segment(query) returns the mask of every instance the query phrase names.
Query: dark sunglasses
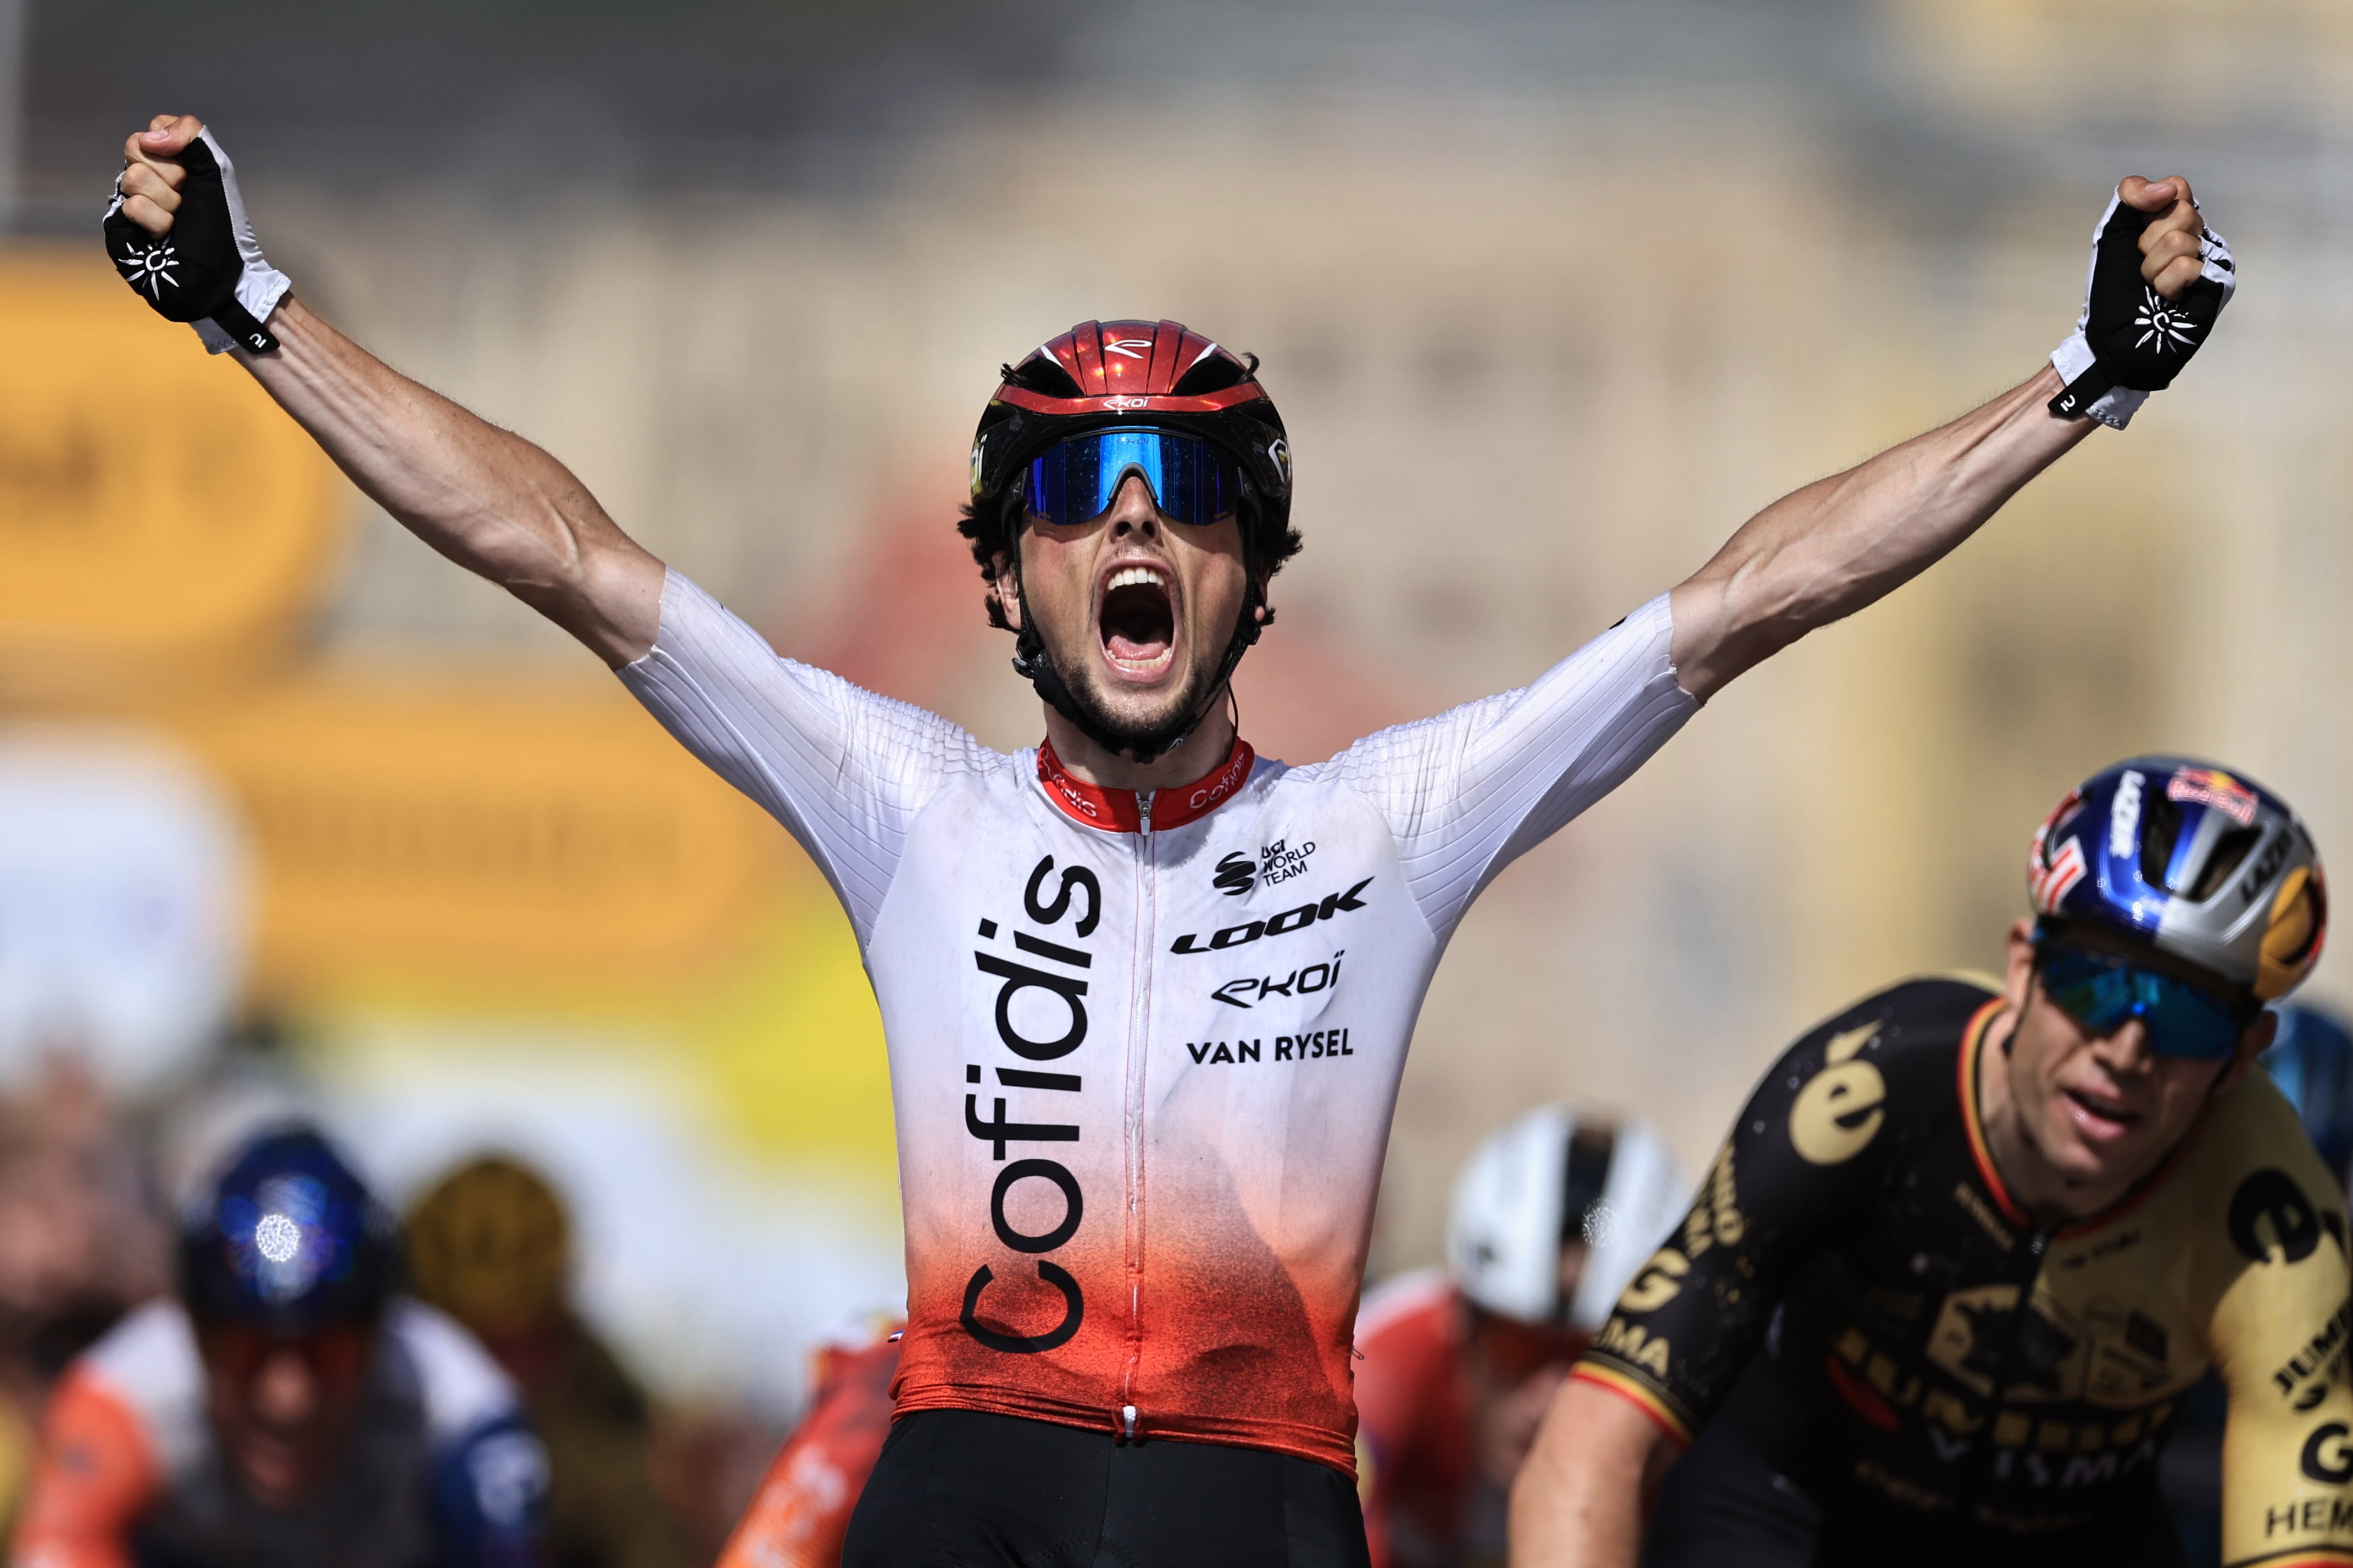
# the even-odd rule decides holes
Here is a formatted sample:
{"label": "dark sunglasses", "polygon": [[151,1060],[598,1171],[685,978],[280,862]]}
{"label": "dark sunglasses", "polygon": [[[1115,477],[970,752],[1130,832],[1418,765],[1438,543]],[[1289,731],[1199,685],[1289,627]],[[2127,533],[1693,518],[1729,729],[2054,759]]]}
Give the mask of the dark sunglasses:
{"label": "dark sunglasses", "polygon": [[1029,462],[1023,497],[1029,513],[1053,525],[1069,526],[1089,522],[1109,510],[1127,474],[1140,473],[1162,514],[1179,523],[1201,527],[1235,513],[1242,487],[1240,465],[1206,439],[1173,430],[1145,426],[1118,426],[1082,433],[1054,445]]}
{"label": "dark sunglasses", "polygon": [[199,1337],[207,1361],[239,1384],[249,1383],[271,1356],[290,1352],[301,1359],[312,1375],[333,1386],[354,1382],[364,1367],[374,1340],[373,1326],[353,1322],[331,1323],[301,1334],[285,1334],[238,1322],[207,1323]]}
{"label": "dark sunglasses", "polygon": [[2234,1052],[2253,1016],[2246,1008],[2172,974],[2137,965],[2125,957],[2052,943],[2040,950],[2039,971],[2042,990],[2054,1005],[2094,1036],[2107,1036],[2136,1017],[2144,1021],[2151,1049],[2158,1055],[2194,1060],[2221,1060]]}

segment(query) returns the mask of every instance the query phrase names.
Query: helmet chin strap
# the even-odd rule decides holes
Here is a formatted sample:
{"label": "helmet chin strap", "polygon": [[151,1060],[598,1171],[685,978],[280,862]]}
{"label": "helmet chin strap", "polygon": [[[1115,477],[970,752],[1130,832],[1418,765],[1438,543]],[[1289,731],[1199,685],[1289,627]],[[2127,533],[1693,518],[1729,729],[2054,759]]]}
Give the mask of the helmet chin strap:
{"label": "helmet chin strap", "polygon": [[1273,618],[1271,610],[1261,621],[1257,612],[1263,606],[1263,597],[1255,571],[1249,571],[1248,550],[1244,552],[1249,584],[1232,637],[1199,705],[1190,713],[1140,736],[1116,734],[1084,708],[1060,675],[1037,632],[1017,558],[1014,568],[1021,626],[1011,667],[1029,680],[1041,699],[1098,744],[1115,754],[1125,753],[1139,764],[1148,764],[1186,740],[1215,708],[1241,657]]}

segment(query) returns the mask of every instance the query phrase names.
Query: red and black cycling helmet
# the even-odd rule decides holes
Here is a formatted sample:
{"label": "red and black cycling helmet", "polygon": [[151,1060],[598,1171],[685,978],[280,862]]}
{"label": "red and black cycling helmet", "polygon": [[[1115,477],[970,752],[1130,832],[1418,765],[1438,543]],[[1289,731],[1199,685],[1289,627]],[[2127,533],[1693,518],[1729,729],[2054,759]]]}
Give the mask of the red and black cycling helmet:
{"label": "red and black cycling helmet", "polygon": [[[1240,479],[1239,514],[1249,588],[1223,660],[1199,707],[1150,735],[1113,734],[1071,696],[1025,610],[1013,664],[1047,701],[1097,742],[1146,762],[1184,740],[1213,706],[1242,655],[1273,617],[1264,602],[1264,584],[1301,545],[1289,522],[1293,475],[1287,434],[1271,400],[1256,378],[1256,357],[1238,355],[1176,321],[1083,321],[1010,366],[980,418],[970,457],[970,495],[962,531],[972,542],[976,562],[994,587],[995,562],[1000,554],[1018,563],[1017,507],[1032,459],[1071,437],[1120,426],[1166,431],[1204,440],[1232,461]],[[992,620],[1007,625],[992,596]]]}
{"label": "red and black cycling helmet", "polygon": [[1291,455],[1283,425],[1270,397],[1255,378],[1256,359],[1241,357],[1176,321],[1092,321],[1080,323],[1004,370],[1004,378],[980,419],[971,454],[971,498],[977,506],[1000,500],[1029,458],[1060,440],[1092,429],[1129,423],[1179,429],[1208,439],[1240,462],[1255,514],[1245,532],[1261,553],[1289,553],[1276,543],[1287,531],[1292,487]]}

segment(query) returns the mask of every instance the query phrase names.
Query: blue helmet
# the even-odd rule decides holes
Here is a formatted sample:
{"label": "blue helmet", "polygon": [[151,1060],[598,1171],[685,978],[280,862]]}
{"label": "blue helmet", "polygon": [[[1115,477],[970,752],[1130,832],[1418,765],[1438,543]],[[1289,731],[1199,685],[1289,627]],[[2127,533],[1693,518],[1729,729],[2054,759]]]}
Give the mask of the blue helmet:
{"label": "blue helmet", "polygon": [[2034,835],[2028,880],[2034,907],[2046,924],[2096,926],[2176,960],[2255,1003],[2275,1002],[2302,983],[2317,961],[2326,936],[2327,903],[2321,864],[2309,833],[2287,804],[2254,782],[2206,763],[2173,757],[2146,756],[2112,765],[2073,790]]}
{"label": "blue helmet", "polygon": [[395,1221],[322,1135],[299,1126],[269,1131],[246,1144],[182,1221],[179,1249],[181,1293],[189,1310],[198,1320],[230,1320],[284,1333],[303,1333],[333,1322],[369,1319],[380,1311],[392,1289],[396,1252]]}

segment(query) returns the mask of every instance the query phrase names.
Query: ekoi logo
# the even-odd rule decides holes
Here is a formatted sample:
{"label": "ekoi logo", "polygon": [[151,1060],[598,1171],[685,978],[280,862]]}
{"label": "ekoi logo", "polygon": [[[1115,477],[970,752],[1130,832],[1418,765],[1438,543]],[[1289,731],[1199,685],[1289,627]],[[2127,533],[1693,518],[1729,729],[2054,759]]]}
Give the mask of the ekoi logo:
{"label": "ekoi logo", "polygon": [[[978,972],[1002,980],[992,1010],[997,1035],[1009,1052],[1028,1062],[1059,1061],[1080,1049],[1090,1028],[1085,1005],[1092,953],[1023,930],[1011,932],[1012,948],[1035,963],[1010,959],[985,946],[973,952]],[[988,1215],[997,1239],[1018,1253],[1035,1255],[1054,1251],[1076,1237],[1084,1211],[1083,1193],[1071,1171],[1054,1160],[1033,1157],[1007,1162],[993,1184]],[[1066,1269],[1040,1257],[1037,1275],[1063,1299],[1062,1321],[1040,1334],[1022,1334],[983,1322],[981,1298],[996,1279],[990,1266],[977,1268],[965,1288],[960,1323],[976,1342],[1005,1353],[1037,1353],[1056,1349],[1077,1334],[1085,1307],[1077,1281]],[[1059,926],[1082,893],[1084,910],[1069,926],[1069,934],[1082,940],[1095,932],[1103,908],[1100,884],[1092,871],[1077,865],[1062,870],[1050,901],[1041,897],[1056,862],[1048,855],[1035,866],[1023,893],[1024,913],[1039,926]],[[979,1093],[965,1094],[965,1119],[968,1134],[989,1145],[993,1160],[1004,1163],[1010,1143],[1077,1142],[1082,1135],[1078,1124],[1009,1121],[1007,1098],[994,1095],[991,1117],[984,1121],[977,1113]],[[1042,1233],[1017,1229],[1007,1214],[1012,1188],[1025,1180],[1042,1180],[1060,1191],[1062,1217]],[[1082,1074],[1000,1065],[992,1070],[999,1088],[1077,1094],[1082,1088]],[[1023,1031],[1038,1025],[1036,1005],[1023,1003],[1017,1021],[1017,1000],[1026,993],[1040,994],[1039,1005],[1066,1009],[1067,1023],[1060,1035],[1042,1038]],[[982,919],[977,932],[983,943],[997,943],[1000,928],[995,920]],[[966,1084],[982,1084],[983,1067],[965,1064]]]}
{"label": "ekoi logo", "polygon": [[1345,950],[1341,950],[1326,961],[1293,971],[1278,982],[1272,975],[1247,976],[1224,983],[1211,993],[1212,1000],[1246,1010],[1253,1007],[1252,996],[1261,1004],[1274,996],[1313,995],[1336,984]]}

